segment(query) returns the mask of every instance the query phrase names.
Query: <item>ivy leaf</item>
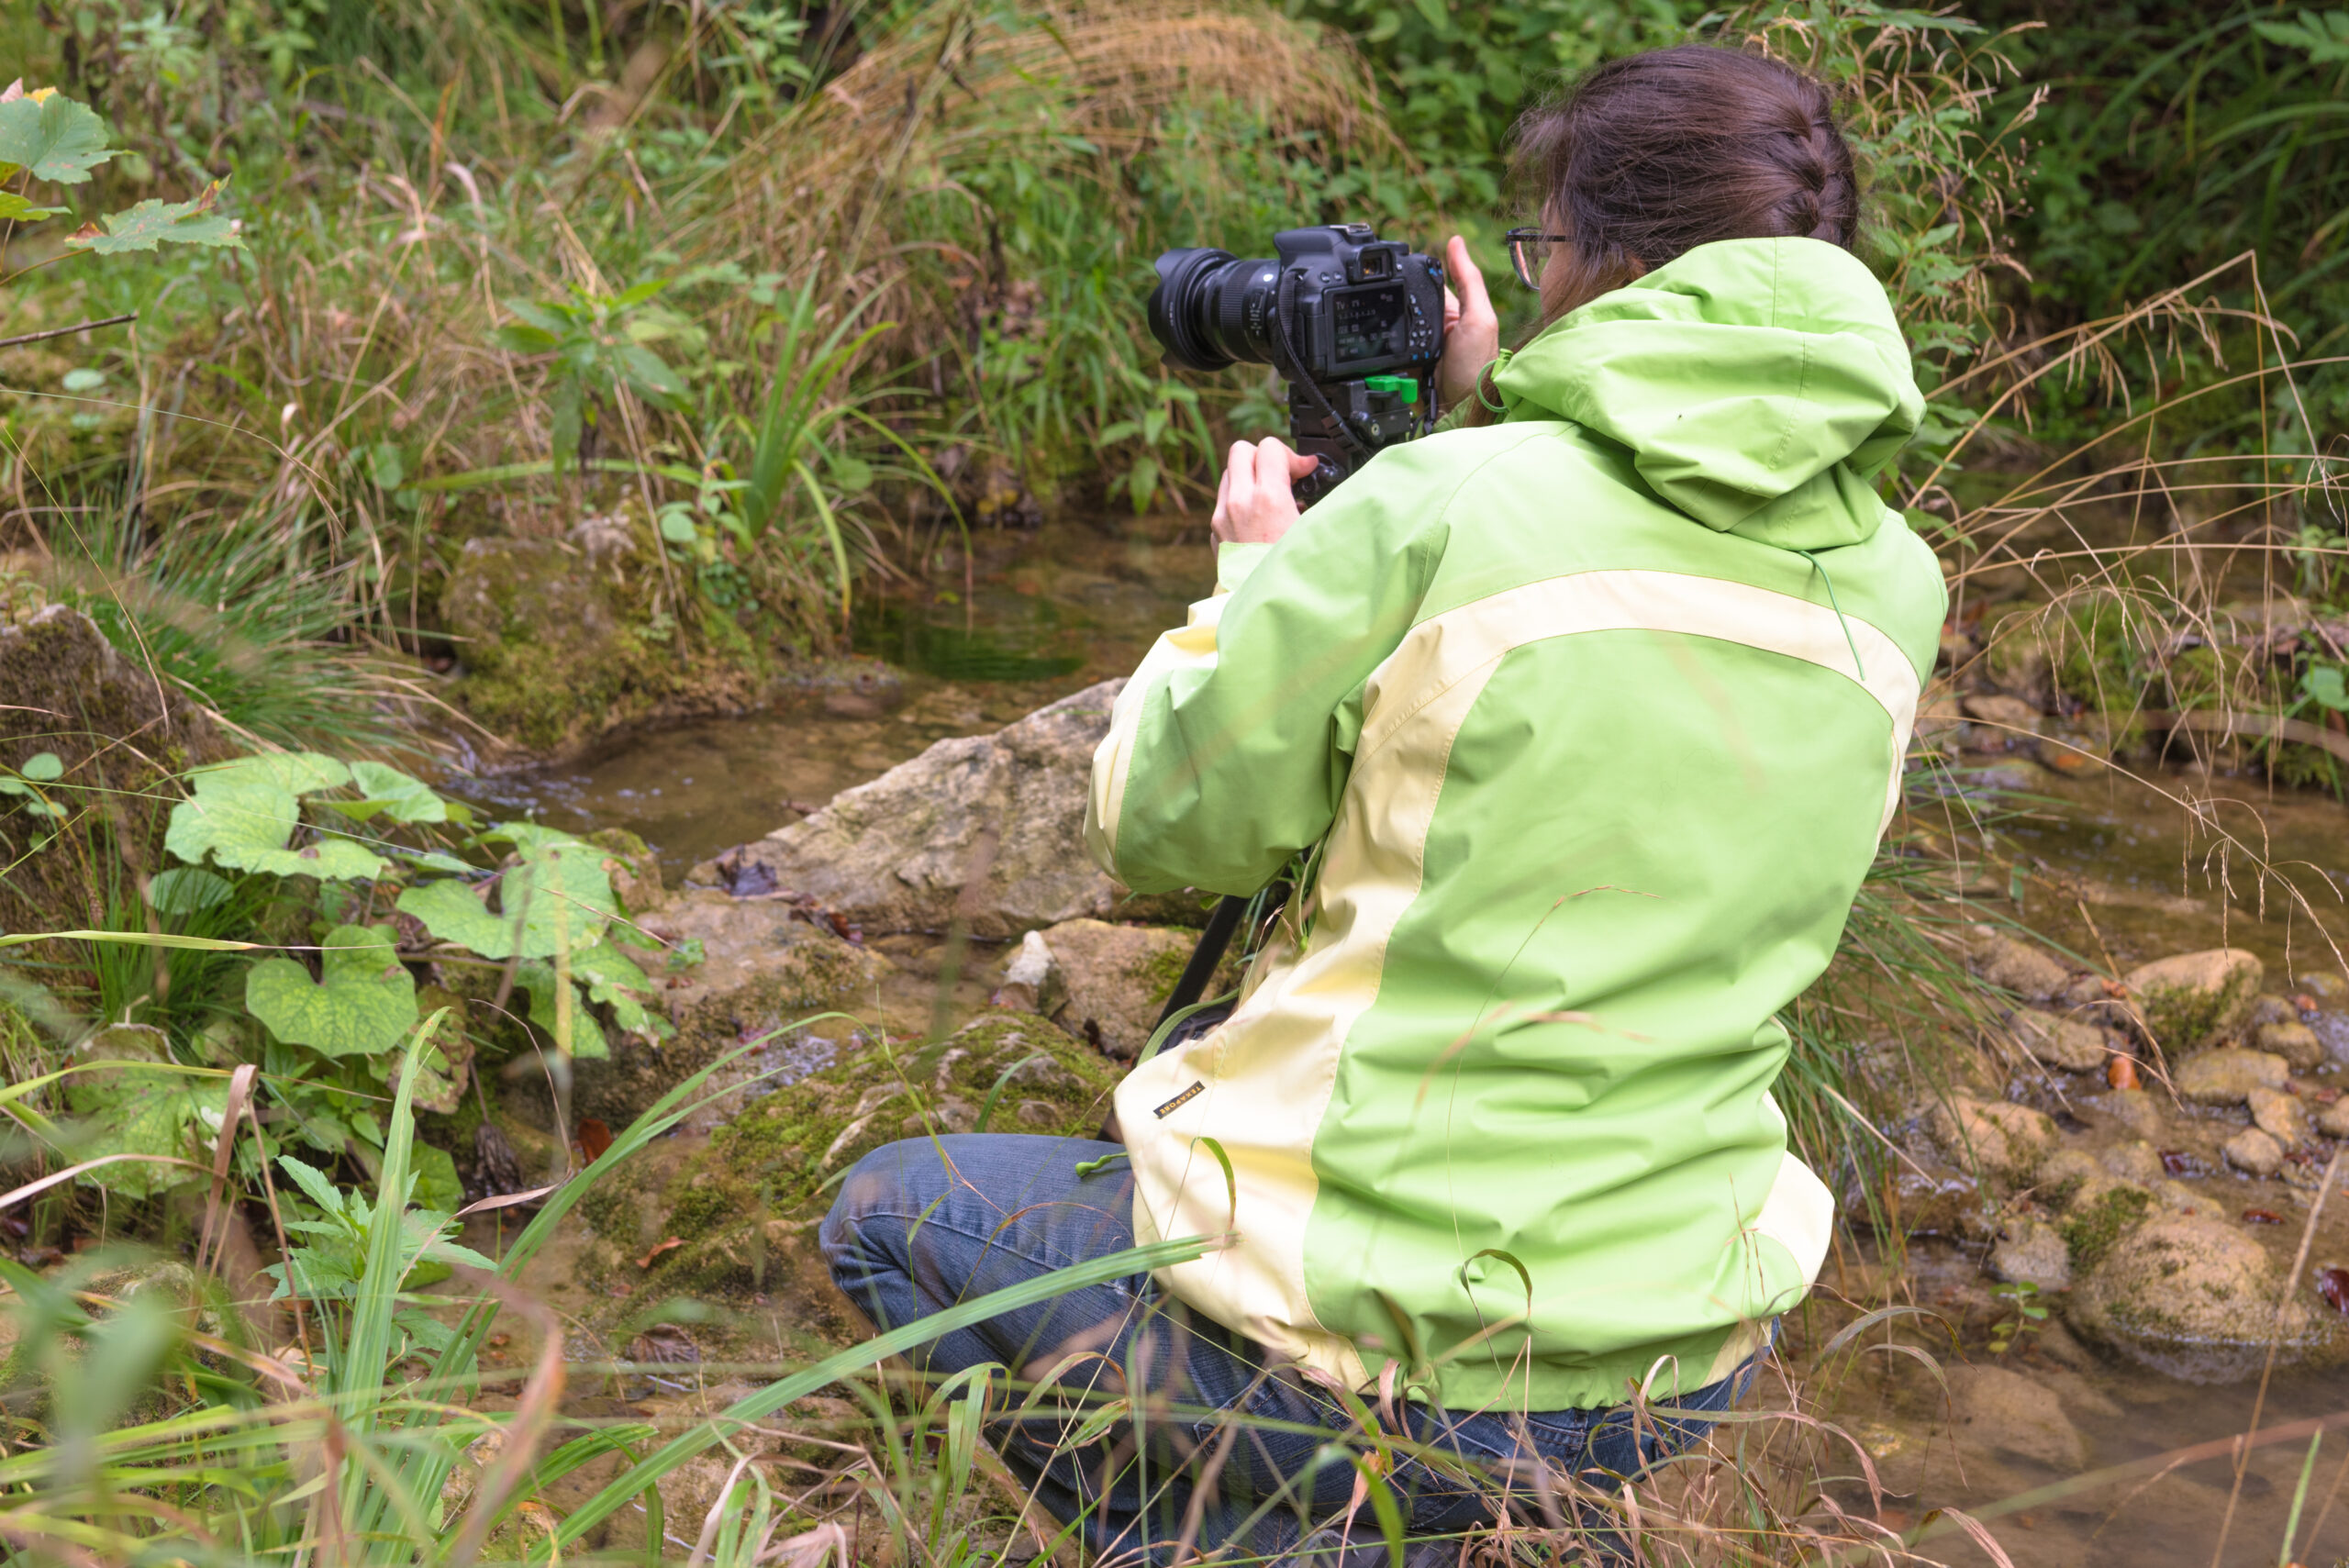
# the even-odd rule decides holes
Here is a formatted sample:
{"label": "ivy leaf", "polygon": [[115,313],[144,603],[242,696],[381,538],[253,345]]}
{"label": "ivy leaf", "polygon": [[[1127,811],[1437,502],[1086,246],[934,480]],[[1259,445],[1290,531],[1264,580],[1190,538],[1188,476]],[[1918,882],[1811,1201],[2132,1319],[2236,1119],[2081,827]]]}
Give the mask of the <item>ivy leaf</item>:
{"label": "ivy leaf", "polygon": [[400,895],[397,909],[420,920],[437,940],[461,944],[484,959],[550,959],[566,943],[575,953],[594,945],[618,910],[603,864],[604,851],[564,834],[526,825],[508,825],[492,836],[516,843],[521,862],[507,870],[497,881],[498,913],[490,913],[468,887],[451,880],[411,888]]}
{"label": "ivy leaf", "polygon": [[153,250],[163,242],[243,249],[235,220],[214,210],[224,182],[216,182],[189,202],[167,203],[150,198],[121,213],[105,215],[100,221],[87,224],[67,239],[67,244],[99,255]]}
{"label": "ivy leaf", "polygon": [[106,147],[107,132],[104,122],[88,106],[53,94],[39,101],[29,95],[0,103],[0,161],[28,168],[35,178],[62,183],[85,183],[94,166],[117,154]]}
{"label": "ivy leaf", "polygon": [[321,981],[313,983],[305,966],[286,958],[257,962],[247,974],[246,1008],[283,1041],[308,1046],[327,1057],[378,1056],[399,1045],[418,1017],[413,977],[398,961],[390,926],[338,927],[327,936],[321,955]]}
{"label": "ivy leaf", "polygon": [[[429,787],[396,768],[373,762],[361,762],[351,764],[351,779],[367,798],[359,802],[335,804],[338,810],[363,820],[378,813],[400,823],[441,822],[449,820],[448,804]],[[355,807],[369,807],[362,816]]]}

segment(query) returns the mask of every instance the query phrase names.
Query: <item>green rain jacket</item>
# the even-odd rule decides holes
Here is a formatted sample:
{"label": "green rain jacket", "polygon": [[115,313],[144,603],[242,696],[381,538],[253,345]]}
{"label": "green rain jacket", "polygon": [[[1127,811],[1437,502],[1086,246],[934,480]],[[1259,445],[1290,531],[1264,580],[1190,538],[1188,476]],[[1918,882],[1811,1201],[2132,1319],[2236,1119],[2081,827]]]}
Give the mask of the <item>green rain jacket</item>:
{"label": "green rain jacket", "polygon": [[1312,894],[1252,967],[1228,1023],[1137,1065],[1115,1095],[1134,1174],[1137,1239],[1230,1233],[1229,1245],[1161,1275],[1174,1296],[1272,1352],[1365,1387],[1392,1362],[1408,1387],[1438,1404],[1555,1411],[1692,1390],[1730,1372],[1813,1281],[1831,1240],[1831,1195],[1787,1147],[1787,1123],[1769,1094],[1789,1051],[1776,1014],[1824,971],[1898,794],[1906,746],[1946,604],[1937,562],[1871,483],[1917,427],[1922,404],[1885,292],[1854,256],[1817,240],[1708,244],[1565,317],[1495,372],[1506,419],[1385,450],[1274,546],[1223,546],[1218,592],[1159,642],[1124,689],[1094,762],[1087,838],[1096,860],[1135,890],[1254,891],[1301,848],[1320,845]]}

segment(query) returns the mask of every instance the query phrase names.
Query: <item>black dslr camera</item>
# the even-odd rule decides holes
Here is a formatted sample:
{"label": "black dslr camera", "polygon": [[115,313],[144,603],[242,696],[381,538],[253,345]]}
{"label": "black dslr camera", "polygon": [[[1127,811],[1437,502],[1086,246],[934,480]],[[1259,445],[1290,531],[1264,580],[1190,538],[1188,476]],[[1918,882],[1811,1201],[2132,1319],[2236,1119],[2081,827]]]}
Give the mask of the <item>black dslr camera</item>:
{"label": "black dslr camera", "polygon": [[1318,470],[1295,486],[1301,505],[1323,496],[1383,447],[1430,432],[1438,416],[1433,373],[1442,348],[1444,272],[1440,261],[1396,241],[1381,241],[1368,224],[1347,224],[1290,229],[1275,235],[1275,259],[1240,259],[1222,250],[1197,248],[1169,250],[1155,262],[1160,282],[1149,299],[1149,323],[1170,364],[1196,372],[1216,372],[1237,361],[1272,364],[1287,383],[1292,445],[1319,460]]}

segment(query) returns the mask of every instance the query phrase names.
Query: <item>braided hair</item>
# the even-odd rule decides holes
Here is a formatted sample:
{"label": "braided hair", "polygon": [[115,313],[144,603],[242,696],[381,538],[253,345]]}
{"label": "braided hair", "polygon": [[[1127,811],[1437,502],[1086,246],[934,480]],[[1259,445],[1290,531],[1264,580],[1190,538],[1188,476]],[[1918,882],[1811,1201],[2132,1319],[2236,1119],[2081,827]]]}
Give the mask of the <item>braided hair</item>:
{"label": "braided hair", "polygon": [[1542,211],[1544,225],[1574,239],[1544,280],[1544,324],[1703,243],[1730,239],[1805,237],[1855,250],[1860,229],[1860,198],[1853,155],[1835,121],[1828,90],[1804,72],[1762,55],[1691,43],[1605,62],[1524,116],[1518,125],[1514,180]]}

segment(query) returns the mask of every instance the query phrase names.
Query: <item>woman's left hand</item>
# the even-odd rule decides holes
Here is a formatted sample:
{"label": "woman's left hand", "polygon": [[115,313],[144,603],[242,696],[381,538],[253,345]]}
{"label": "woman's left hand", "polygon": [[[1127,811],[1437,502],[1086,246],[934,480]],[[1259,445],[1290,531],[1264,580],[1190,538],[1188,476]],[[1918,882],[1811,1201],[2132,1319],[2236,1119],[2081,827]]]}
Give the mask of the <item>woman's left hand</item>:
{"label": "woman's left hand", "polygon": [[1276,438],[1255,443],[1235,442],[1230,451],[1211,522],[1211,534],[1217,542],[1267,543],[1276,542],[1301,517],[1293,494],[1293,483],[1315,472],[1317,459],[1294,451]]}

